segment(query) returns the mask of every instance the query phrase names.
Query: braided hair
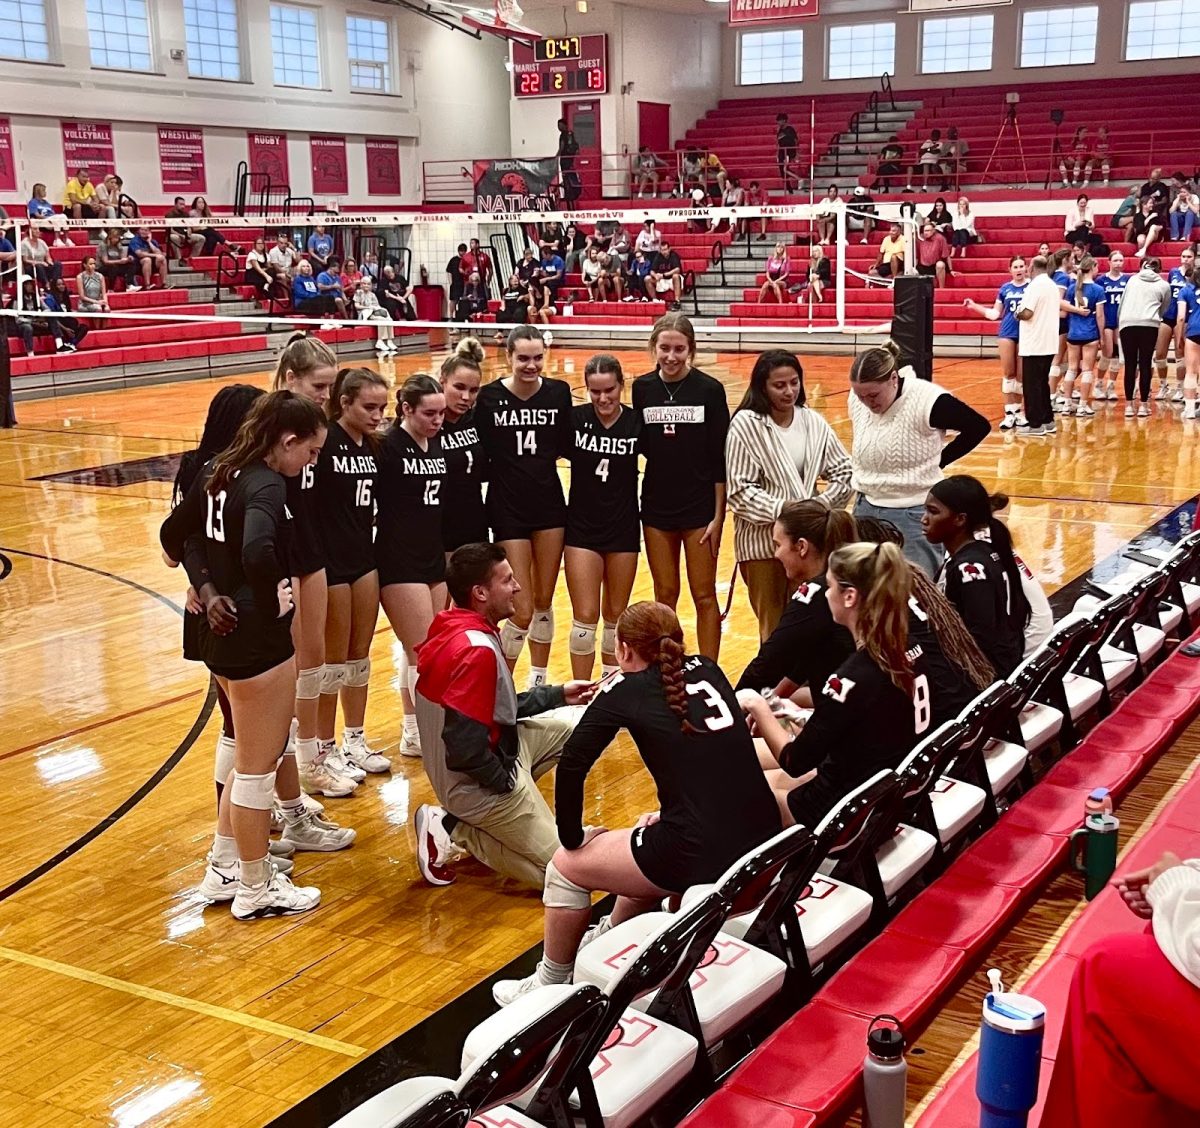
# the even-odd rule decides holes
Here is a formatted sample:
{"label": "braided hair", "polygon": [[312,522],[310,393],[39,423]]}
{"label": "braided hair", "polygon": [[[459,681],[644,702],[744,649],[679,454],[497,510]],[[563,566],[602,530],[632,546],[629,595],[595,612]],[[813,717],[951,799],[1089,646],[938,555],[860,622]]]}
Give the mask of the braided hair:
{"label": "braided hair", "polygon": [[177,505],[187,493],[205,463],[231,445],[244,419],[254,402],[265,393],[261,389],[245,384],[234,384],[220,389],[210,402],[205,423],[198,446],[182,455],[173,485],[172,506]]}
{"label": "braided hair", "polygon": [[682,731],[690,735],[700,732],[689,722],[687,714],[687,697],[682,669],[684,657],[683,632],[675,612],[663,603],[644,601],[630,605],[619,617],[617,625],[618,640],[628,646],[643,660],[659,668],[664,697],[669,709],[679,718]]}

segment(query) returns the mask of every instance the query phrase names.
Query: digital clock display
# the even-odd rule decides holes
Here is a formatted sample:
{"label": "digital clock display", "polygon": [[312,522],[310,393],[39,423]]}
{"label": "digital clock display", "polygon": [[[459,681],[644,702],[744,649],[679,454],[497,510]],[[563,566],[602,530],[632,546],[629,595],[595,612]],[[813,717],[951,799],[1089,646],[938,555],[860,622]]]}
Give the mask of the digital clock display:
{"label": "digital clock display", "polygon": [[517,98],[587,96],[607,93],[607,35],[589,35],[541,39],[531,44],[513,41],[512,48],[513,92]]}

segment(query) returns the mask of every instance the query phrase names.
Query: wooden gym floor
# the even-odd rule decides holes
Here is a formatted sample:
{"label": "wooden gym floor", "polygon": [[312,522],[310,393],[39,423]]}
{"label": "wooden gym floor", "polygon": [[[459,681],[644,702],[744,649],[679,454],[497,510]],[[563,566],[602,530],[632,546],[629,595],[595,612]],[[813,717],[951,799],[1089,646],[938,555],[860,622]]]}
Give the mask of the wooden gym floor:
{"label": "wooden gym floor", "polygon": [[[194,444],[217,382],[197,381],[18,405],[19,429],[0,432],[0,709],[0,799],[10,827],[0,863],[0,1116],[25,1127],[95,1123],[257,1125],[276,1118],[434,1013],[541,940],[540,898],[468,865],[450,889],[429,889],[417,874],[409,814],[431,795],[419,763],[398,759],[391,777],[374,777],[350,800],[328,802],[337,818],[359,829],[357,845],[341,855],[298,855],[297,875],[322,889],[321,909],[301,918],[239,924],[225,907],[205,907],[194,895],[213,823],[212,751],[218,730],[205,670],[180,658],[181,576],[159,562],[156,531],[168,505],[174,455]],[[1056,437],[1018,441],[997,432],[957,467],[1012,495],[1010,521],[1018,549],[1051,591],[1076,578],[1197,492],[1199,437],[1174,415],[1126,422],[1114,404],[1086,423],[1067,420]],[[587,821],[617,827],[654,805],[652,789],[632,747],[624,737],[599,763],[589,782]],[[393,636],[382,619],[374,648],[368,738],[394,753],[401,723]],[[1027,966],[1077,900],[1076,886],[1060,880],[1002,947],[1012,967]],[[972,1003],[934,1023],[916,1077],[914,1104],[950,1064],[973,1029]],[[827,414],[848,444],[846,358],[820,357],[806,363],[809,402]],[[996,419],[999,415],[998,377],[992,364],[950,360],[937,366],[937,380]],[[726,626],[722,663],[734,677],[757,648],[745,594],[738,592]],[[704,354],[699,365],[724,380],[736,405],[754,357]],[[442,1020],[427,1028],[436,1047],[408,1065],[424,1072],[433,1052],[453,1060],[462,1036]],[[579,387],[586,352],[554,349],[547,370]],[[560,580],[552,677],[565,677],[568,657],[560,636],[571,612]],[[438,355],[382,363],[389,378],[434,368]],[[1158,773],[1169,784],[1196,753],[1195,736]],[[720,575],[732,572],[732,529],[726,529]],[[625,353],[630,376],[648,367],[642,353]],[[649,575],[643,567],[633,598],[650,597]],[[499,352],[489,346],[490,375],[500,373]]]}

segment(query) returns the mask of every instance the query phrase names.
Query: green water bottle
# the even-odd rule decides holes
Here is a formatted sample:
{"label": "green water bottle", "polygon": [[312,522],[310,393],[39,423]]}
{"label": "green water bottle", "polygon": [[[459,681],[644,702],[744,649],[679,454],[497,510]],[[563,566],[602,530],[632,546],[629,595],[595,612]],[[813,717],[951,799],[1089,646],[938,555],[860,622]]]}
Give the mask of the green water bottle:
{"label": "green water bottle", "polygon": [[1070,855],[1072,867],[1085,876],[1085,894],[1088,900],[1094,899],[1106,886],[1115,869],[1118,850],[1119,820],[1110,812],[1087,814],[1083,826],[1072,833]]}

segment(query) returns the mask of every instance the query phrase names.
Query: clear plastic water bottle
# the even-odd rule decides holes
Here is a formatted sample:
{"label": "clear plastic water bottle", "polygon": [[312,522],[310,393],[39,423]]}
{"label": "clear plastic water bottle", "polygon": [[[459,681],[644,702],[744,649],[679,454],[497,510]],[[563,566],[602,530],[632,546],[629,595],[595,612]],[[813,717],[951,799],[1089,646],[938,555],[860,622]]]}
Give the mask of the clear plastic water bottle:
{"label": "clear plastic water bottle", "polygon": [[867,1054],[864,1060],[863,1075],[865,1122],[867,1128],[903,1128],[906,1116],[907,1061],[904,1056],[905,1037],[898,1019],[890,1015],[880,1015],[871,1020],[867,1033]]}

